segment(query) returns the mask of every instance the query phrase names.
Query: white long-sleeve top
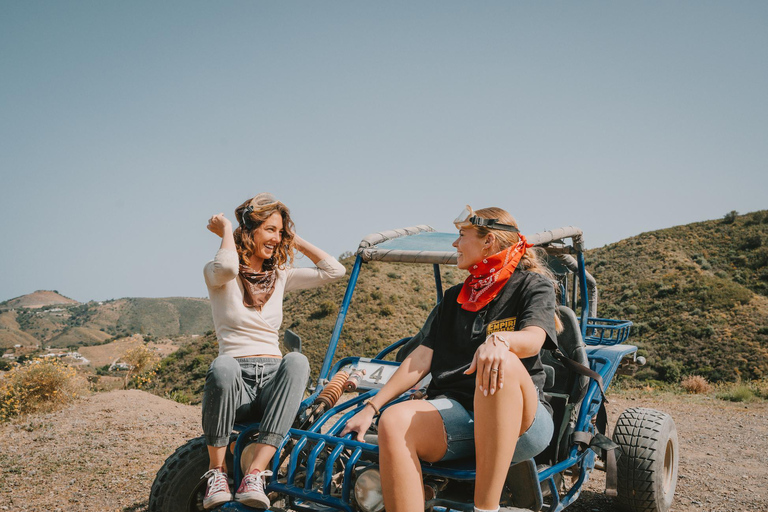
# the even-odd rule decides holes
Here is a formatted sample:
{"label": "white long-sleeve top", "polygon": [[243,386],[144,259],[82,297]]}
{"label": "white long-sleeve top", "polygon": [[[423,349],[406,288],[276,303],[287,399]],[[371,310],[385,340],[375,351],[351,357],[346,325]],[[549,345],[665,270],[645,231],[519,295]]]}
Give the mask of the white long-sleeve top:
{"label": "white long-sleeve top", "polygon": [[239,268],[239,259],[236,251],[231,249],[220,249],[212,260],[204,266],[204,275],[209,294],[216,334],[219,344],[219,355],[228,355],[234,357],[258,355],[271,355],[280,356],[278,333],[283,317],[283,298],[286,291],[310,288],[333,282],[344,276],[346,269],[336,259],[331,257],[318,262],[314,268],[288,268],[276,271],[277,275],[274,292],[261,310],[244,306],[242,283],[237,279]]}

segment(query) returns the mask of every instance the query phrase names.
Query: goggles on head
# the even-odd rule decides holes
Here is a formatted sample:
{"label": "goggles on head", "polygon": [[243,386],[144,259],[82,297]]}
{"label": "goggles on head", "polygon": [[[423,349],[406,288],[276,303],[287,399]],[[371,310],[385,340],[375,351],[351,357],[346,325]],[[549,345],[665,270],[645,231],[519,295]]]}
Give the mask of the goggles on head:
{"label": "goggles on head", "polygon": [[471,208],[468,204],[453,222],[458,229],[474,226],[482,226],[487,228],[519,233],[519,230],[515,227],[511,225],[500,223],[498,219],[489,219],[476,216]]}

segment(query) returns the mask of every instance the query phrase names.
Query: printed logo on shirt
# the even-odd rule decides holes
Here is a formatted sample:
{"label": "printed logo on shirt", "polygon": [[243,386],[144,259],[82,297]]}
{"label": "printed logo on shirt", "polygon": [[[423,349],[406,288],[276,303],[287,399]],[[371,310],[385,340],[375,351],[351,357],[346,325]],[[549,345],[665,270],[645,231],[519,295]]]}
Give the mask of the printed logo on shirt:
{"label": "printed logo on shirt", "polygon": [[496,332],[509,331],[514,331],[516,323],[516,317],[512,317],[510,318],[502,319],[494,321],[488,324],[486,332],[486,336],[487,336]]}

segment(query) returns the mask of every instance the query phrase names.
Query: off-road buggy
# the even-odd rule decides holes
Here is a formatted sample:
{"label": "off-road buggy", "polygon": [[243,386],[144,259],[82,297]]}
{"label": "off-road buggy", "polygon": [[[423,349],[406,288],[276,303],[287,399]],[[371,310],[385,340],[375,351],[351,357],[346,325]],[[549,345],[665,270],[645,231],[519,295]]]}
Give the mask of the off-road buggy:
{"label": "off-road buggy", "polygon": [[[632,323],[628,321],[596,317],[597,288],[595,279],[585,270],[582,232],[573,226],[530,235],[529,242],[545,250],[547,262],[559,280],[559,311],[566,329],[558,336],[559,350],[541,353],[547,375],[545,396],[554,409],[555,433],[548,448],[538,457],[510,466],[501,505],[529,510],[559,511],[574,503],[593,469],[606,471],[606,491],[620,508],[631,511],[666,511],[672,503],[677,477],[679,451],[675,426],[670,415],[647,408],[625,409],[616,422],[611,439],[609,435],[604,392],[617,373],[632,372],[645,361],[636,355],[637,347],[626,344]],[[394,343],[373,358],[348,357],[332,362],[361,268],[369,261],[398,262],[432,265],[438,303],[442,298],[440,265],[455,265],[454,234],[434,232],[428,225],[371,234],[362,240],[319,376],[317,385],[303,402],[294,426],[284,439],[270,468],[274,474],[267,486],[275,509],[310,511],[380,512],[383,508],[375,431],[368,434],[362,442],[339,436],[347,421],[387,382],[414,341],[407,337]],[[201,511],[206,481],[201,478],[209,463],[203,437],[187,442],[165,461],[151,489],[149,512]],[[474,460],[422,465],[426,496],[425,509],[472,511]],[[235,488],[242,477],[240,458],[258,430],[259,424],[235,425],[228,462]],[[422,397],[425,381],[393,402]],[[288,331],[284,342],[289,349],[300,350],[300,340]],[[250,511],[249,507],[233,502],[221,506],[219,510]]]}

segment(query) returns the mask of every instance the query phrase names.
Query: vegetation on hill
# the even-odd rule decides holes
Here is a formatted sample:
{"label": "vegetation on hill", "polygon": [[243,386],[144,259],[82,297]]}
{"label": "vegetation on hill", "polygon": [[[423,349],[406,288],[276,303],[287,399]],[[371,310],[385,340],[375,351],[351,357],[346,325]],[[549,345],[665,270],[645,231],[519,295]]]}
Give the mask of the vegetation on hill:
{"label": "vegetation on hill", "polygon": [[84,378],[73,368],[56,359],[50,358],[32,359],[13,368],[0,378],[0,424],[18,415],[41,411],[52,410],[72,402],[88,388]]}
{"label": "vegetation on hill", "polygon": [[639,376],[674,382],[687,375],[699,374],[712,381],[761,378],[768,376],[768,210],[740,216],[732,211],[722,219],[679,226],[643,234],[587,252],[588,268],[596,277],[600,291],[599,316],[630,319],[635,323],[631,338],[649,358],[649,368]]}
{"label": "vegetation on hill", "polygon": [[0,310],[18,308],[34,308],[53,305],[71,305],[78,304],[78,301],[62,295],[57,290],[37,290],[35,292],[4,301],[0,303]]}
{"label": "vegetation on hill", "polygon": [[203,336],[193,339],[172,354],[161,360],[157,368],[154,386],[149,390],[156,394],[171,398],[181,403],[191,403],[196,404],[201,402],[205,376],[209,366],[218,354],[218,344],[214,333],[210,332]]}
{"label": "vegetation on hill", "polygon": [[61,304],[50,304],[32,309],[20,307],[0,312],[0,348],[8,348],[18,344],[24,347],[46,346],[57,347],[73,347],[100,344],[117,337],[139,334],[157,337],[201,334],[214,328],[208,299],[173,297],[169,298],[127,298],[102,302],[77,303],[73,305]]}

